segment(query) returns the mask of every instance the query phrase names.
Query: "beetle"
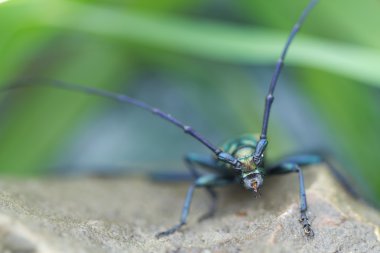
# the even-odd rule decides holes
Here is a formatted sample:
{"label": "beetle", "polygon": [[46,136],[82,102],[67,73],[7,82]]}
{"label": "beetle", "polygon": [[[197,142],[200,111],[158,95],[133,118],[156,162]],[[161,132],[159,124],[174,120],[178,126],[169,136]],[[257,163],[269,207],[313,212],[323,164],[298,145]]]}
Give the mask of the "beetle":
{"label": "beetle", "polygon": [[[157,238],[173,234],[186,224],[195,188],[204,188],[212,199],[209,211],[200,218],[202,220],[213,216],[216,210],[217,193],[213,189],[218,186],[223,186],[236,183],[240,183],[248,190],[258,193],[263,185],[265,176],[288,173],[298,172],[300,201],[300,222],[305,235],[311,238],[314,234],[307,215],[307,202],[303,175],[301,166],[322,162],[322,158],[317,155],[297,155],[286,158],[268,167],[264,160],[264,155],[268,145],[267,133],[270,114],[274,98],[274,93],[278,79],[280,75],[289,46],[300,29],[304,21],[319,0],[311,0],[293,27],[277,62],[265,100],[265,105],[261,133],[258,138],[252,134],[248,134],[229,140],[219,148],[191,127],[183,123],[171,115],[151,106],[146,103],[123,94],[116,93],[91,87],[67,83],[62,81],[41,79],[38,85],[46,85],[62,89],[72,90],[103,97],[133,105],[150,112],[176,126],[208,148],[213,153],[212,157],[208,155],[190,154],[186,155],[185,162],[191,174],[193,181],[187,192],[179,223],[168,229],[157,234]],[[0,89],[1,91],[32,86],[23,82],[18,82],[7,87]],[[202,175],[198,169],[206,169],[209,173]]]}

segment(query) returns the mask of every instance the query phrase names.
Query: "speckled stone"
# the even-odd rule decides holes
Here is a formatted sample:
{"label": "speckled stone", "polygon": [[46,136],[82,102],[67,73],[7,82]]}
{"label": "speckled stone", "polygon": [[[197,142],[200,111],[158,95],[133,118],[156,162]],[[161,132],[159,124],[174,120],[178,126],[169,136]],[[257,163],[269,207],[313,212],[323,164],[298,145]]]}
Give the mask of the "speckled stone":
{"label": "speckled stone", "polygon": [[309,207],[309,216],[316,236],[312,239],[306,238],[299,223],[297,174],[266,178],[261,198],[256,198],[253,194],[237,186],[218,189],[219,197],[219,208],[215,217],[200,223],[196,220],[208,209],[209,197],[203,190],[196,190],[188,224],[179,233],[160,239],[154,237],[155,233],[170,227],[178,221],[187,187],[187,183],[155,183],[139,178],[98,179],[94,178],[70,179],[4,179],[0,180],[0,252],[8,253],[91,252],[264,252],[359,252],[380,252],[380,217],[379,212],[350,197],[331,176],[330,172],[323,166],[313,166],[305,170],[306,185]]}

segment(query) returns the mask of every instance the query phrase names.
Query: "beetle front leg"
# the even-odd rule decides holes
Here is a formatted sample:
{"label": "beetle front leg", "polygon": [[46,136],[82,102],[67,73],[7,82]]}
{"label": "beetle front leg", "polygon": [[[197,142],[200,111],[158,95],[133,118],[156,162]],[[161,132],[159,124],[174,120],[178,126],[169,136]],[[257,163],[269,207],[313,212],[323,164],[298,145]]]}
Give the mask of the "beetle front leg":
{"label": "beetle front leg", "polygon": [[182,226],[186,224],[187,218],[189,213],[191,202],[193,195],[194,190],[195,190],[196,185],[194,182],[189,188],[186,196],[184,205],[182,211],[180,221],[180,223],[165,231],[156,234],[156,238],[158,239],[162,237],[167,236],[174,233],[179,230]]}
{"label": "beetle front leg", "polygon": [[[214,171],[216,172],[222,170],[218,166],[217,162],[212,157],[191,153],[192,154],[187,154],[185,158],[185,162],[187,166],[194,178],[194,179],[198,179],[201,175],[198,171],[197,166],[203,169]],[[204,188],[207,191],[211,198],[211,202],[209,210],[198,219],[199,223],[200,222],[206,219],[213,217],[216,211],[217,207],[217,194],[214,190],[212,186],[208,186]]]}
{"label": "beetle front leg", "polygon": [[306,193],[304,184],[304,180],[303,173],[301,169],[298,165],[294,164],[294,170],[298,173],[299,179],[299,183],[300,189],[299,187],[300,195],[300,215],[301,213],[300,220],[299,220],[303,228],[306,235],[312,237],[314,236],[314,233],[309,222],[306,212],[307,210],[307,204]]}
{"label": "beetle front leg", "polygon": [[167,230],[156,234],[156,238],[160,238],[174,233],[180,229],[180,228],[186,224],[190,209],[190,207],[193,195],[195,189],[201,187],[205,187],[220,186],[232,183],[232,181],[227,178],[222,177],[218,175],[210,174],[202,176],[201,176],[195,180],[193,184],[189,187],[185,200],[184,206],[183,207],[179,224],[178,224]]}
{"label": "beetle front leg", "polygon": [[278,174],[283,174],[293,172],[298,172],[299,182],[300,206],[300,218],[299,220],[303,228],[305,235],[312,237],[314,236],[314,233],[309,222],[309,220],[306,213],[307,211],[307,204],[306,193],[304,183],[304,179],[303,174],[301,169],[297,164],[293,163],[286,163],[270,168],[269,168],[267,172],[269,175]]}

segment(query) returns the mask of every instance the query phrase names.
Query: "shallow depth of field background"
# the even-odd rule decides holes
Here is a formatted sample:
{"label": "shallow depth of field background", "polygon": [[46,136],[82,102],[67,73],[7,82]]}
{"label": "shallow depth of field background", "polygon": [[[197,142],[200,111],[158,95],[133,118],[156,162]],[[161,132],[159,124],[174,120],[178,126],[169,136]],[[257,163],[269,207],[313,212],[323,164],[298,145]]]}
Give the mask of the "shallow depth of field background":
{"label": "shallow depth of field background", "polygon": [[[17,80],[45,77],[121,92],[145,101],[175,115],[217,144],[246,132],[260,132],[265,96],[275,63],[290,31],[308,0],[257,1],[175,0],[83,1],[11,0],[0,4],[0,86],[6,86]],[[376,204],[380,202],[380,48],[380,2],[376,0],[360,1],[348,0],[322,0],[312,12],[291,47],[278,86],[269,126],[269,142],[267,157],[271,160],[299,151],[322,150],[329,153],[362,194]],[[175,127],[139,109],[101,98],[44,87],[2,93],[0,99],[0,171],[2,175],[32,176],[138,172],[161,170],[185,171],[181,159],[186,152],[210,152]]]}

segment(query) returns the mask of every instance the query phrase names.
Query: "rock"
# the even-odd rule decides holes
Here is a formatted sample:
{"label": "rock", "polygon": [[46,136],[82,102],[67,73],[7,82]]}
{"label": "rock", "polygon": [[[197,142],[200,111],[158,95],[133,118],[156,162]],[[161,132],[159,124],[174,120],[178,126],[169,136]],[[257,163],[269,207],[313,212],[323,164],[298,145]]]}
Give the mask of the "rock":
{"label": "rock", "polygon": [[0,252],[8,253],[95,252],[261,252],[380,252],[380,217],[379,212],[350,197],[332,177],[329,171],[324,166],[314,166],[304,170],[309,207],[309,215],[315,234],[314,239],[306,238],[299,223],[297,174],[292,174],[267,178],[260,199],[237,185],[218,189],[219,194],[218,211],[214,218],[198,223],[196,219],[208,209],[209,197],[203,190],[196,190],[188,223],[181,231],[168,237],[156,239],[154,234],[177,223],[187,189],[188,183],[155,183],[139,178],[102,179],[97,178],[77,179],[4,179],[0,181]]}

